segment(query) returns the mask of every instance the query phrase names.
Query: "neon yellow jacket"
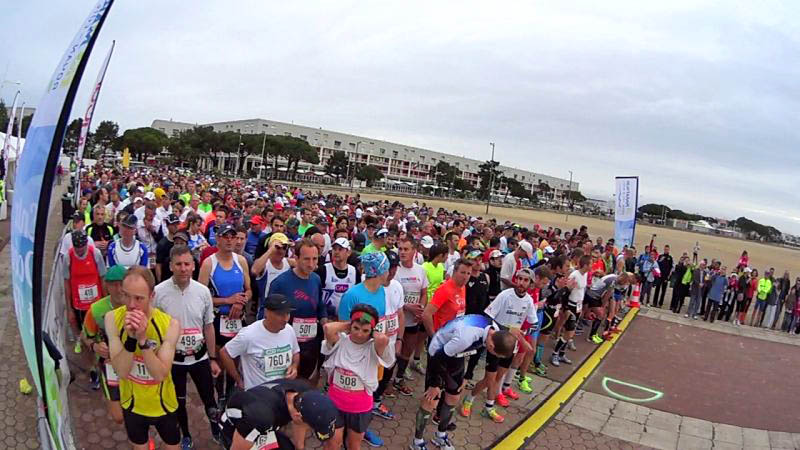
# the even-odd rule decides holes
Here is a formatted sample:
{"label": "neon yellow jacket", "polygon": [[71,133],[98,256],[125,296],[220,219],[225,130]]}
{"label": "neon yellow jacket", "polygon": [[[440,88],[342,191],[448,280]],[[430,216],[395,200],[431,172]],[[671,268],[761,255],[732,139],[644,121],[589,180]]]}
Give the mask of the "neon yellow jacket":
{"label": "neon yellow jacket", "polygon": [[766,300],[766,299],[772,288],[772,281],[768,278],[761,278],[758,283],[757,290],[757,299],[760,300]]}

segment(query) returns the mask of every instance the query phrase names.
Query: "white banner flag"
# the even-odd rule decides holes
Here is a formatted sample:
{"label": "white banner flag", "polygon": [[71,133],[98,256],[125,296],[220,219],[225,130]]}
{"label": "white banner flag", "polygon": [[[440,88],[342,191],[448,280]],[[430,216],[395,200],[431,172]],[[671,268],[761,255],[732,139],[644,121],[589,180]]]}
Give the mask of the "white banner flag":
{"label": "white banner flag", "polygon": [[615,212],[615,245],[619,250],[624,247],[633,245],[635,232],[636,216],[638,205],[638,177],[616,177]]}

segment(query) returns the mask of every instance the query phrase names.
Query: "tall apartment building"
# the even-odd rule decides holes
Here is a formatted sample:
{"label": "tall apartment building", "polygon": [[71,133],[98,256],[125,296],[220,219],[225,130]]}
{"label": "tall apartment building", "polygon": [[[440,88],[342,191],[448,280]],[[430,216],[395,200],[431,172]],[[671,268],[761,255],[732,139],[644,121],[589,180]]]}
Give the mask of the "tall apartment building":
{"label": "tall apartment building", "polygon": [[[266,134],[298,137],[307,141],[311,146],[319,149],[320,164],[313,167],[306,163],[299,164],[304,170],[323,171],[328,158],[337,150],[344,151],[352,163],[372,165],[380,169],[388,180],[405,182],[411,184],[433,184],[434,180],[430,176],[430,170],[440,161],[444,161],[460,170],[464,179],[477,187],[480,182],[478,175],[480,165],[483,161],[401,144],[329,130],[262,119],[249,119],[203,124],[211,127],[218,132],[230,131],[245,134]],[[502,165],[498,167],[505,176],[518,180],[528,190],[537,191],[540,183],[545,183],[553,190],[555,199],[562,198],[566,191],[579,191],[579,183],[565,179]],[[155,119],[151,126],[170,136],[199,125],[189,123]],[[260,164],[260,155],[249,155],[248,159]]]}

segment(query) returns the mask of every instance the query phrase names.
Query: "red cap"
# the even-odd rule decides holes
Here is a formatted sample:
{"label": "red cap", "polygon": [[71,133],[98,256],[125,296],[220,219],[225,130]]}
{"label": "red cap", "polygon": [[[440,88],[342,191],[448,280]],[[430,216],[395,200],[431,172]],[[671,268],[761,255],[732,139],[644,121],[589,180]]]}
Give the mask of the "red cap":
{"label": "red cap", "polygon": [[281,203],[277,203],[277,201],[274,205],[274,210],[278,211],[282,211],[283,209],[283,205]]}
{"label": "red cap", "polygon": [[250,223],[253,224],[258,225],[262,225],[264,222],[264,220],[262,216],[258,215],[255,215],[250,218]]}

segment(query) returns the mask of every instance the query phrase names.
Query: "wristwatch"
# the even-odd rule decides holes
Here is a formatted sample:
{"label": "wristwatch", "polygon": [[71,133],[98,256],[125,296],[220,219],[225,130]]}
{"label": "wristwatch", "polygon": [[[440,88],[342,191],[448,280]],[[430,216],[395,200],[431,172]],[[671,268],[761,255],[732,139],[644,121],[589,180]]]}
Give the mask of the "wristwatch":
{"label": "wristwatch", "polygon": [[156,347],[156,343],[148,340],[143,344],[138,344],[138,346],[140,350],[151,350],[155,348]]}

